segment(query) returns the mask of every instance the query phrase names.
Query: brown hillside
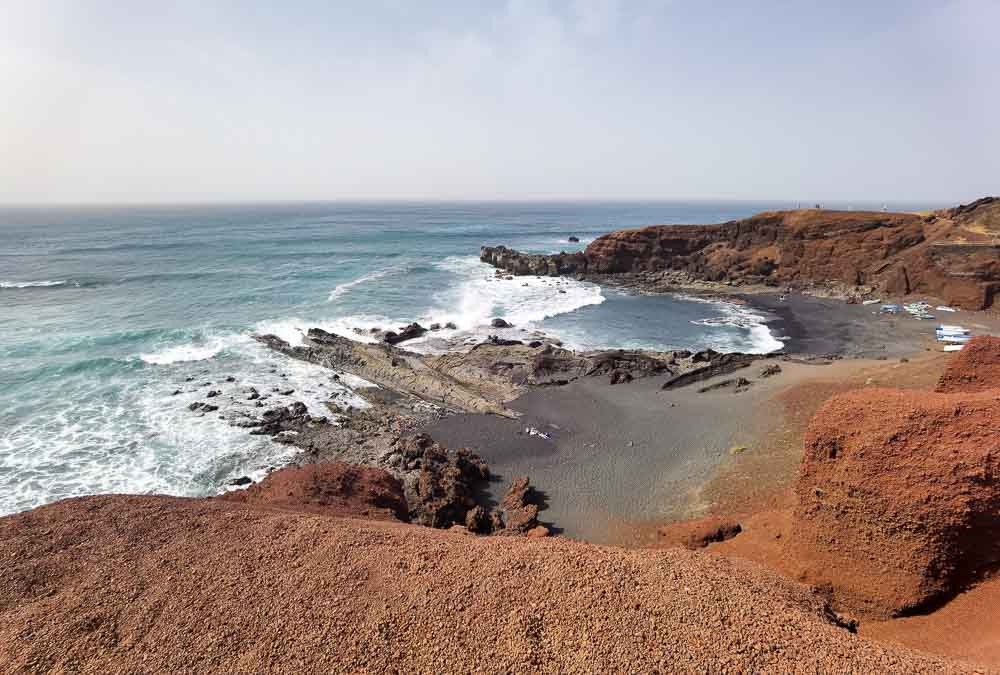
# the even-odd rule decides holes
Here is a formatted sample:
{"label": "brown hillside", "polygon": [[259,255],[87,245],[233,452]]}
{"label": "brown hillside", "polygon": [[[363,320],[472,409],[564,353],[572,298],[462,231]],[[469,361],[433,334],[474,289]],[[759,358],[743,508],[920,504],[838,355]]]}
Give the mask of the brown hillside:
{"label": "brown hillside", "polygon": [[685,551],[625,551],[562,541],[464,535],[397,523],[363,521],[265,508],[219,500],[111,496],[74,499],[0,519],[0,672],[470,672],[771,671],[958,672],[969,668],[897,647],[866,641],[833,624],[819,597],[750,563]]}

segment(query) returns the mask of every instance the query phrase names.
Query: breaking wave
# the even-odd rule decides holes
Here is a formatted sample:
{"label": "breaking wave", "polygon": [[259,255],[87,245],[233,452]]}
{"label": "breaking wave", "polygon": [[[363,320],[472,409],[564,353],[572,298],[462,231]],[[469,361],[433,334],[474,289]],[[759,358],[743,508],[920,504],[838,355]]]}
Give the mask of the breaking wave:
{"label": "breaking wave", "polygon": [[0,289],[22,289],[29,288],[52,287],[71,285],[79,286],[80,285],[66,280],[42,280],[40,281],[26,281],[22,282],[10,281],[0,281]]}

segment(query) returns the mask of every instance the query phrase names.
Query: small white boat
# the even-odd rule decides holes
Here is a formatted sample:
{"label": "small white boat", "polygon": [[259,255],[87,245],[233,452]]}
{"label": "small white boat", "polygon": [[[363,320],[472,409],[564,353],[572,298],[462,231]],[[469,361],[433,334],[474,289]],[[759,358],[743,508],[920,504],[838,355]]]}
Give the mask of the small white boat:
{"label": "small white boat", "polygon": [[959,334],[968,334],[970,333],[969,329],[956,325],[940,325],[936,328],[936,332],[940,333]]}
{"label": "small white boat", "polygon": [[943,352],[954,352],[959,351],[963,349],[964,345],[960,344],[956,344],[954,345],[947,345],[943,347]]}
{"label": "small white boat", "polygon": [[940,342],[955,343],[961,343],[963,344],[968,342],[971,340],[971,336],[966,336],[946,335],[944,336],[940,336],[936,339]]}
{"label": "small white boat", "polygon": [[954,308],[953,308],[946,306],[938,306],[934,308],[937,309],[935,310],[950,312],[954,312],[959,311]]}

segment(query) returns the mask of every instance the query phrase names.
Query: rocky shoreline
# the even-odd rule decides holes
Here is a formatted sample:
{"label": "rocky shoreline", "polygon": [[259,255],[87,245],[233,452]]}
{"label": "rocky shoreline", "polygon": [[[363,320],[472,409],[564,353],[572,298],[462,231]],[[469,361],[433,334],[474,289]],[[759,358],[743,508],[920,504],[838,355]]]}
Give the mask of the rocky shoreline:
{"label": "rocky shoreline", "polygon": [[[370,386],[354,388],[355,395],[364,400],[364,406],[344,408],[330,401],[329,416],[313,416],[300,401],[268,408],[258,401],[260,412],[220,415],[231,424],[296,448],[299,452],[292,461],[298,466],[336,462],[372,467],[399,481],[407,509],[407,521],[442,528],[457,526],[479,533],[543,533],[538,521],[539,499],[525,477],[511,481],[511,489],[495,509],[484,487],[491,477],[488,465],[466,448],[446,449],[421,431],[437,422],[458,414],[491,415],[514,420],[522,415],[507,405],[530,389],[565,385],[581,378],[603,378],[608,387],[651,376],[665,377],[665,388],[693,383],[746,367],[760,356],[682,351],[664,352],[617,350],[574,352],[547,342],[490,339],[465,351],[430,356],[408,351],[397,344],[361,342],[311,328],[297,347],[271,335],[255,336],[258,341],[281,354],[329,368],[334,379],[353,375]],[[190,405],[193,414],[216,413],[220,390],[211,390],[207,399]],[[252,482],[247,478],[233,482],[241,487]]]}

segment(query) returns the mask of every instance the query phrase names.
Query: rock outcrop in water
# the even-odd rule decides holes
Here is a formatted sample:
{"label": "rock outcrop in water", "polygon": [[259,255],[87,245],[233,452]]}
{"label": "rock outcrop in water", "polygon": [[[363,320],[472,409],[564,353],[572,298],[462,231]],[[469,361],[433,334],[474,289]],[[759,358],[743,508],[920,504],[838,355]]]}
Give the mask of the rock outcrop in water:
{"label": "rock outcrop in water", "polygon": [[924,215],[903,213],[847,212],[816,209],[761,213],[750,218],[713,225],[658,225],[614,232],[592,241],[583,253],[544,255],[525,254],[502,247],[482,247],[479,259],[515,275],[638,276],[637,286],[654,288],[698,282],[806,288],[816,284],[837,284],[844,292],[885,293],[894,295],[927,294],[970,310],[990,307],[1000,287],[1000,224],[1000,198],[987,198],[965,206]]}

